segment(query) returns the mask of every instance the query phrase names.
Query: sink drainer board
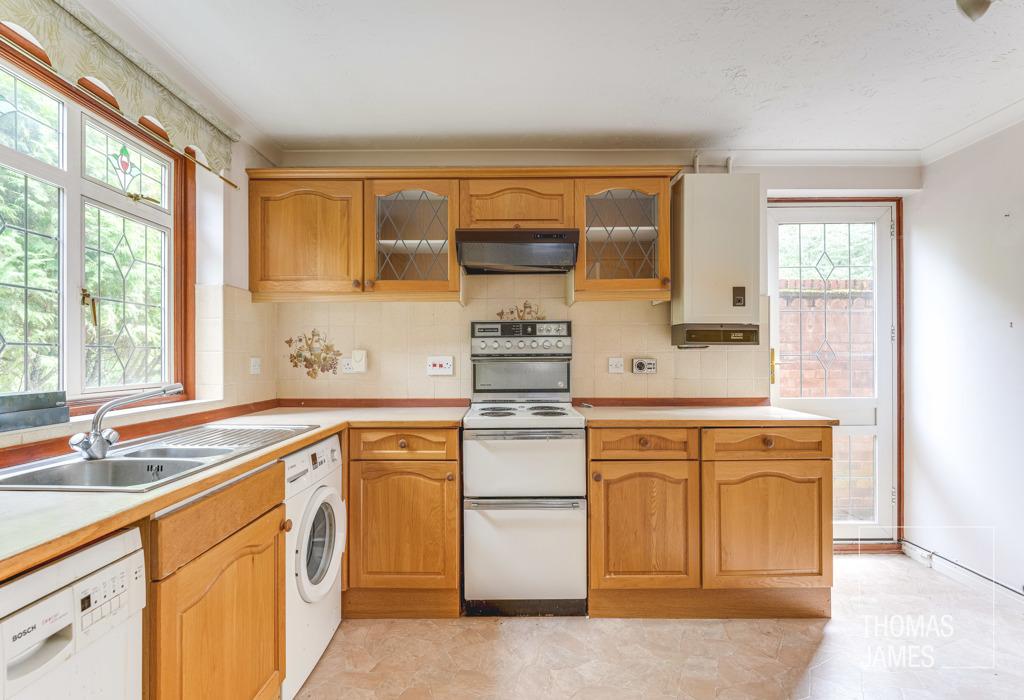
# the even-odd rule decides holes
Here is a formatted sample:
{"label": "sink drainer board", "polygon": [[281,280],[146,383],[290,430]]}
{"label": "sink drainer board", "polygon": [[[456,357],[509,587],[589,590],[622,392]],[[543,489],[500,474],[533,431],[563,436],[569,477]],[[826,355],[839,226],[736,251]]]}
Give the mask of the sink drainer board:
{"label": "sink drainer board", "polygon": [[12,468],[0,475],[0,490],[88,491],[143,492],[294,437],[314,429],[311,425],[264,426],[241,424],[219,424],[215,423],[147,437],[120,445],[104,459],[88,460],[74,454]]}
{"label": "sink drainer board", "polygon": [[314,426],[265,426],[216,424],[188,429],[167,436],[153,442],[162,445],[198,447],[230,447],[256,449],[289,439],[310,430]]}

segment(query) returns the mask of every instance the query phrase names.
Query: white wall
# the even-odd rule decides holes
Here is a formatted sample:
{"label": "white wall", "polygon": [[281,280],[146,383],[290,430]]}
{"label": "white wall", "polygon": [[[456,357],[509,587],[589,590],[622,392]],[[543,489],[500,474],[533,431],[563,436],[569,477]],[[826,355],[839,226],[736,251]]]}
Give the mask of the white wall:
{"label": "white wall", "polygon": [[1018,438],[1024,428],[1024,244],[1024,124],[1020,124],[924,168],[924,191],[907,199],[907,231],[905,241],[905,346],[906,454],[905,471],[906,539],[1021,591],[1024,580],[1024,503],[1024,454]]}
{"label": "white wall", "polygon": [[230,171],[225,173],[226,177],[238,185],[236,189],[225,183],[223,187],[224,209],[224,270],[223,283],[243,289],[248,289],[248,178],[245,172],[246,168],[273,167],[274,164],[245,142],[236,142],[232,148],[232,163]]}

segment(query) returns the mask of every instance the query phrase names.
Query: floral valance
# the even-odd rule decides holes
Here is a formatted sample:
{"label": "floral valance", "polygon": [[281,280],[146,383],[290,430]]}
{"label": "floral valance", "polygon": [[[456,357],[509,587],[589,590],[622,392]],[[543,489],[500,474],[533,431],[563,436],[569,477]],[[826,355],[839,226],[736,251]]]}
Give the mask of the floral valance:
{"label": "floral valance", "polygon": [[16,24],[31,33],[49,57],[53,68],[66,80],[75,84],[82,78],[96,79],[111,91],[125,117],[137,123],[142,117],[153,118],[165,129],[172,144],[181,149],[192,145],[200,150],[211,169],[219,172],[230,168],[231,142],[239,137],[228,129],[216,126],[211,118],[200,113],[167,87],[169,80],[160,81],[125,55],[123,47],[116,47],[87,26],[69,10],[86,14],[76,3],[66,2],[59,4],[53,0],[0,0],[0,21]]}

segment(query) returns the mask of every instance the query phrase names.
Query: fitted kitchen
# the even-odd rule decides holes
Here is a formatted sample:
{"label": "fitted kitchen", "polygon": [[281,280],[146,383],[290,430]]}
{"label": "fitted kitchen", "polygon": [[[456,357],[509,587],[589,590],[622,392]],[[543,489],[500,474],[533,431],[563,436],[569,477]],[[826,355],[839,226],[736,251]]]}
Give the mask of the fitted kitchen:
{"label": "fitted kitchen", "polygon": [[[241,15],[231,3],[0,1],[0,699],[145,698],[1014,698],[1024,693],[1024,561],[1013,537],[1021,525],[1012,435],[1023,303],[1012,261],[1024,253],[1016,163],[1024,150],[1019,84],[1024,8],[1008,2],[907,3],[892,26],[868,7],[657,2],[662,27],[624,9],[569,2],[563,16],[531,3],[499,23],[529,51],[492,41],[497,6],[467,16],[454,1],[389,13],[387,7],[282,3]],[[814,38],[835,25],[849,28],[835,53]],[[891,94],[875,76],[895,62],[906,66]],[[619,35],[637,38],[631,54],[598,40]],[[618,109],[595,109],[613,85],[622,93]],[[771,47],[751,48],[766,31],[788,48]],[[690,57],[686,76],[665,65]],[[284,50],[255,50],[254,37]]]}

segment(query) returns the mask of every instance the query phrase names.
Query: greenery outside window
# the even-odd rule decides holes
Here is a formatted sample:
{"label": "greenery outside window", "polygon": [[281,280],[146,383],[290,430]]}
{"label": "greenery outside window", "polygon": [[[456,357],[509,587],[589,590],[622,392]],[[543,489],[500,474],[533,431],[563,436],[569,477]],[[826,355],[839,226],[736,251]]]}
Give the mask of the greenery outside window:
{"label": "greenery outside window", "polygon": [[0,65],[0,395],[63,390],[73,400],[162,384],[174,378],[174,276],[173,161],[110,122],[12,66]]}

